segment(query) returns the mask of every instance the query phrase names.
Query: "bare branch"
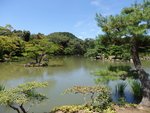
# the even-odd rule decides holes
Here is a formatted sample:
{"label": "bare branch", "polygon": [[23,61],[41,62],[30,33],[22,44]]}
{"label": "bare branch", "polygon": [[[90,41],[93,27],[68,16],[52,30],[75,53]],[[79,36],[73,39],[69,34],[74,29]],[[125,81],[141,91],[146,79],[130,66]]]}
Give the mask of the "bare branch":
{"label": "bare branch", "polygon": [[20,106],[20,110],[21,109],[23,113],[27,113],[23,106],[23,104],[21,104]]}
{"label": "bare branch", "polygon": [[10,105],[8,106],[15,110],[19,113],[20,113],[19,109],[17,107]]}

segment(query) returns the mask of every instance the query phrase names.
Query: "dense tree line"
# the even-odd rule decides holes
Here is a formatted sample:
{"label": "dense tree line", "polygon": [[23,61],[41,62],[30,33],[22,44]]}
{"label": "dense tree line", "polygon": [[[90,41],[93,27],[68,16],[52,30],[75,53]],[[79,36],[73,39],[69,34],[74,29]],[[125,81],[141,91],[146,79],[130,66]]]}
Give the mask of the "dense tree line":
{"label": "dense tree line", "polygon": [[62,50],[58,53],[61,55],[82,55],[86,52],[85,51],[84,41],[78,38],[74,35],[70,33],[66,32],[56,32],[51,34],[50,34],[47,36],[49,40],[50,41],[54,43],[59,45],[61,49]]}
{"label": "dense tree line", "polygon": [[12,57],[17,56],[22,56],[22,52],[24,52],[25,47],[25,43],[20,39],[18,37],[12,36],[11,37],[7,36],[0,36],[0,61],[10,60]]}
{"label": "dense tree line", "polygon": [[4,27],[0,26],[0,61],[5,61],[12,60],[15,56],[15,58],[23,56],[28,57],[35,59],[36,63],[41,61],[46,54],[49,55],[83,55],[85,52],[86,51],[85,42],[77,37],[71,33],[67,32],[58,32],[52,33],[48,35],[45,35],[41,33],[35,34],[31,34],[30,31],[15,30],[11,25],[7,25]]}
{"label": "dense tree line", "polygon": [[[105,35],[99,35],[95,38],[97,39],[86,39],[85,41],[86,53],[84,55],[87,57],[93,57],[105,55],[103,56],[108,59],[109,56],[113,56],[117,59],[126,60],[124,61],[128,60],[132,59],[132,58],[130,54],[131,50],[130,46],[129,42],[130,44],[130,39],[129,37],[123,38],[119,37],[115,37],[111,38],[113,37],[106,35],[108,34],[103,34]],[[143,38],[138,38],[137,40],[139,55],[142,57],[146,56],[144,55],[149,55],[150,51],[150,37],[149,35],[145,35],[143,36],[141,37]]]}
{"label": "dense tree line", "polygon": [[[101,56],[103,55],[106,59],[110,56],[115,56],[115,58],[118,58],[124,60],[128,60],[131,58],[130,51],[130,47],[129,43],[130,41],[130,37],[123,38],[121,37],[114,37],[112,38],[109,34],[99,35],[95,38],[97,39],[86,38],[85,40],[80,39],[71,33],[67,32],[55,32],[48,35],[45,35],[41,33],[35,34],[31,34],[30,31],[24,30],[15,30],[11,25],[7,25],[4,27],[0,26],[0,61],[6,61],[10,60],[15,59],[22,56],[34,58],[37,63],[37,58],[41,58],[41,56],[46,56],[41,54],[42,52],[47,54],[50,55],[83,55],[87,57],[92,57]],[[150,48],[150,40],[149,36],[145,35],[146,36],[142,36],[142,38],[138,38],[137,42],[139,46],[139,49],[138,47],[140,53],[148,53]],[[46,46],[51,48],[50,49],[43,46],[45,48],[42,48],[42,45],[48,45]]]}

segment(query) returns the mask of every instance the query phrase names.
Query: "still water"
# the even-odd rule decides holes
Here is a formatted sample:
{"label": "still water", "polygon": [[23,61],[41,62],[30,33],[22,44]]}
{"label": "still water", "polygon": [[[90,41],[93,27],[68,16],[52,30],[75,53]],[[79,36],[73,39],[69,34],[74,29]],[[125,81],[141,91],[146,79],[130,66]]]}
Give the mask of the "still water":
{"label": "still water", "polygon": [[[14,63],[6,63],[0,64],[0,84],[3,84],[8,88],[14,87],[20,84],[32,81],[42,81],[40,82],[46,81],[50,84],[47,88],[40,90],[39,91],[47,95],[48,99],[44,102],[38,105],[32,107],[31,111],[35,113],[42,113],[47,112],[54,108],[55,107],[63,105],[75,104],[79,104],[83,103],[83,99],[81,95],[69,94],[64,95],[63,93],[65,89],[72,87],[76,85],[85,85],[90,86],[95,84],[94,79],[96,78],[92,75],[92,71],[93,72],[100,69],[104,69],[108,67],[111,63],[109,62],[99,61],[87,59],[80,57],[65,57],[61,58],[57,58],[49,60],[50,64],[56,63],[60,63],[63,65],[57,66],[51,66],[42,68],[42,67],[38,68],[24,67],[24,62]],[[15,113],[13,110],[7,107],[0,107],[0,113]],[[149,73],[150,67],[150,62],[146,62],[145,64],[144,62],[144,67]],[[131,65],[132,67],[132,64],[126,63],[127,65]]]}

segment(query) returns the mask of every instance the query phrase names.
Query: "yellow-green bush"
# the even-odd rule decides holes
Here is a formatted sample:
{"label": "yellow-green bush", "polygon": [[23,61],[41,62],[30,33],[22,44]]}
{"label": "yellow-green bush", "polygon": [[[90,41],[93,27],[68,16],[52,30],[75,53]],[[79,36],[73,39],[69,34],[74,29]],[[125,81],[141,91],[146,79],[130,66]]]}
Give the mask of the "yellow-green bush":
{"label": "yellow-green bush", "polygon": [[107,107],[107,109],[102,112],[104,113],[116,113],[116,111],[109,107],[108,109]]}
{"label": "yellow-green bush", "polygon": [[90,111],[91,110],[87,107],[83,105],[68,105],[59,107],[53,109],[50,113],[54,113],[58,111],[62,111],[64,113],[77,113],[78,111],[82,111],[86,113],[92,113],[94,112]]}

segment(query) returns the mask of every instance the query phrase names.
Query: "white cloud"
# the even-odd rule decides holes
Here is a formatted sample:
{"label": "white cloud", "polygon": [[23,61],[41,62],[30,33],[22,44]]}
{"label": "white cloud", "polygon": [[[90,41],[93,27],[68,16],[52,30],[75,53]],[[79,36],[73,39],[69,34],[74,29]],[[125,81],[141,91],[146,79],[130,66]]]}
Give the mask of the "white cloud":
{"label": "white cloud", "polygon": [[98,0],[91,0],[91,4],[97,6],[101,5],[100,4],[100,1]]}

